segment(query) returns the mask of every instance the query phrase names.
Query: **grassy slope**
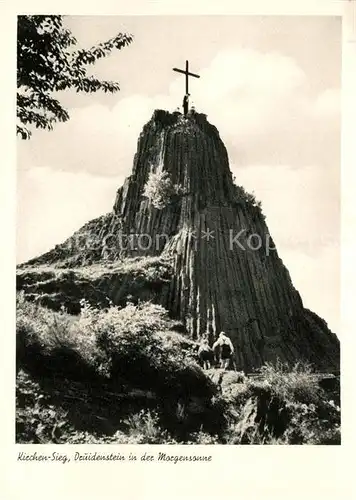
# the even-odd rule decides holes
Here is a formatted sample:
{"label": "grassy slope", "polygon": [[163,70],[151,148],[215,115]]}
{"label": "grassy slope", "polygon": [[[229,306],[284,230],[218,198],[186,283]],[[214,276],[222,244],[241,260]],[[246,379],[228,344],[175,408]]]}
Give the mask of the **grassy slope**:
{"label": "grassy slope", "polygon": [[80,315],[74,317],[62,312],[54,312],[26,300],[22,294],[18,296],[17,337],[17,442],[94,443],[165,443],[169,442],[246,444],[251,443],[338,443],[340,439],[340,412],[337,385],[328,392],[321,388],[317,376],[307,367],[266,366],[255,376],[248,377],[234,372],[224,372],[214,369],[204,373],[196,363],[196,344],[176,331],[178,325],[170,320],[166,311],[159,306],[148,303],[98,311],[84,303]]}
{"label": "grassy slope", "polygon": [[48,266],[49,265],[23,266],[17,269],[17,290],[25,293],[29,300],[58,311],[64,306],[71,314],[78,314],[81,309],[81,300],[85,298],[92,306],[101,307],[107,307],[112,303],[123,305],[129,296],[134,300],[140,300],[155,299],[155,295],[160,296],[170,280],[171,267],[168,261],[160,257],[128,258],[122,261],[98,263],[72,268]]}

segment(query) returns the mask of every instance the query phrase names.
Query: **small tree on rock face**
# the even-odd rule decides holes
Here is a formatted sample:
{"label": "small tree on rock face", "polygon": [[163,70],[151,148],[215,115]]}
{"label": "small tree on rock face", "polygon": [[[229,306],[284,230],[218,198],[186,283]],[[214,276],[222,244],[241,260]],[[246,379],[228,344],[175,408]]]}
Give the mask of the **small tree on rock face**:
{"label": "small tree on rock face", "polygon": [[144,190],[144,196],[148,198],[154,207],[158,209],[162,209],[170,203],[176,195],[178,195],[181,191],[179,187],[173,184],[168,172],[159,171],[161,172],[151,172],[150,174]]}
{"label": "small tree on rock face", "polygon": [[235,197],[236,201],[243,202],[260,209],[262,208],[262,205],[260,201],[256,200],[254,193],[250,193],[248,192],[241,186],[234,184],[235,192]]}
{"label": "small tree on rock face", "polygon": [[18,17],[17,58],[17,116],[18,120],[17,133],[23,139],[27,139],[32,135],[27,125],[33,125],[37,128],[52,130],[54,123],[58,121],[66,122],[69,118],[69,114],[52,94],[58,91],[75,88],[77,92],[91,93],[100,90],[113,93],[119,90],[118,82],[102,81],[87,74],[87,66],[93,64],[99,59],[110,54],[113,49],[121,49],[132,42],[133,36],[121,33],[107,41],[87,50],[83,49],[75,50],[77,41],[70,31],[63,26],[63,16],[44,15],[24,15]]}

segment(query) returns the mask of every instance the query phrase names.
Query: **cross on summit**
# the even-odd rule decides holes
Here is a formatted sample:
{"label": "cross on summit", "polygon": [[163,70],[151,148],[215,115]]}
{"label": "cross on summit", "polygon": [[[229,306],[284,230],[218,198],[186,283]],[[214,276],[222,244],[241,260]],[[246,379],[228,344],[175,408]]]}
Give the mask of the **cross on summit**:
{"label": "cross on summit", "polygon": [[180,69],[176,68],[172,68],[174,69],[172,70],[180,73],[185,74],[185,95],[183,101],[184,116],[185,114],[186,116],[188,111],[189,97],[189,88],[188,84],[189,82],[188,80],[189,76],[195,77],[196,78],[200,78],[200,76],[194,73],[190,72],[189,71],[189,62],[190,61],[186,60],[186,66],[185,70]]}
{"label": "cross on summit", "polygon": [[189,62],[190,61],[186,60],[186,69],[184,70],[176,68],[173,68],[173,72],[174,71],[185,74],[186,78],[185,79],[185,93],[189,95],[188,84],[188,77],[191,76],[195,77],[196,78],[200,78],[200,76],[194,73],[189,72]]}

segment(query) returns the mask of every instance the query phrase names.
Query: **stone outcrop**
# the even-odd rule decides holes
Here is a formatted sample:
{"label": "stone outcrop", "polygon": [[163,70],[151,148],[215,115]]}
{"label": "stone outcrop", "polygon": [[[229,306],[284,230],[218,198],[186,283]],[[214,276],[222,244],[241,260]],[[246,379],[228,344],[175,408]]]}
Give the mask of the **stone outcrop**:
{"label": "stone outcrop", "polygon": [[142,259],[127,259],[123,262],[108,263],[104,266],[99,264],[88,266],[79,266],[74,268],[38,267],[34,269],[28,266],[18,269],[16,280],[17,290],[24,291],[28,299],[54,310],[59,310],[63,307],[71,314],[79,314],[82,307],[82,298],[92,307],[106,308],[113,304],[124,306],[129,301],[136,303],[140,301],[147,301],[160,302],[162,298],[169,293],[172,269],[169,263],[159,258],[146,258]]}
{"label": "stone outcrop", "polygon": [[[277,358],[292,364],[301,359],[311,362],[320,371],[339,370],[339,342],[337,337],[317,315],[304,308],[300,295],[293,286],[290,276],[276,250],[261,210],[253,198],[235,185],[230,171],[227,152],[216,128],[209,123],[204,114],[192,113],[185,118],[180,114],[157,110],[140,135],[131,174],[118,191],[112,213],[90,222],[68,240],[46,254],[21,266],[27,272],[37,266],[75,267],[158,256],[171,264],[170,282],[153,298],[168,308],[173,316],[182,320],[190,336],[195,340],[207,331],[212,342],[222,329],[230,336],[235,347],[237,368],[249,371]],[[161,209],[155,208],[150,199],[144,196],[145,186],[151,173],[166,172],[177,191]],[[115,298],[104,287],[104,291],[115,303]]]}

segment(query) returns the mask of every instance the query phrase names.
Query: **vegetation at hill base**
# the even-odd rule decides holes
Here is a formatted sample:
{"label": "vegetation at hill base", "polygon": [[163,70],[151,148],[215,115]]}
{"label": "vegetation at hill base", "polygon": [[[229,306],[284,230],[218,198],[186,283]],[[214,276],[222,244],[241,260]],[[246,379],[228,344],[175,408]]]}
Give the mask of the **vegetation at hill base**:
{"label": "vegetation at hill base", "polygon": [[110,443],[261,444],[340,444],[340,403],[338,386],[322,387],[319,378],[308,365],[300,364],[290,367],[282,364],[266,365],[254,374],[247,376],[242,373],[217,369],[203,371],[197,360],[197,344],[182,334],[182,325],[171,319],[165,309],[149,302],[130,304],[120,308],[112,306],[98,310],[83,300],[80,315],[72,316],[64,310],[56,312],[29,301],[20,293],[17,297],[17,376],[16,399],[17,408],[16,437],[18,443]]}

